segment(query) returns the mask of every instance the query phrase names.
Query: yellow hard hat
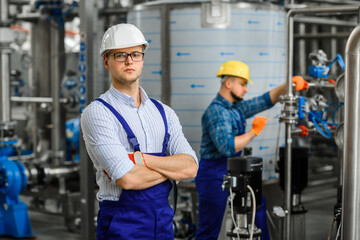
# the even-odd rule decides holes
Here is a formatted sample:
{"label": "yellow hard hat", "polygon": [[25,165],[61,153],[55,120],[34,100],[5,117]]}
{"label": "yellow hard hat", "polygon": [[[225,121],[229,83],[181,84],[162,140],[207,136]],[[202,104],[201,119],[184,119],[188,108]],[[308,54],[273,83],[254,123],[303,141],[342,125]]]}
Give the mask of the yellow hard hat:
{"label": "yellow hard hat", "polygon": [[250,83],[253,84],[252,80],[251,82],[250,79],[250,72],[249,68],[245,63],[238,61],[228,61],[224,63],[223,63],[219,69],[217,75],[217,77],[221,77],[225,75],[240,77],[246,80]]}

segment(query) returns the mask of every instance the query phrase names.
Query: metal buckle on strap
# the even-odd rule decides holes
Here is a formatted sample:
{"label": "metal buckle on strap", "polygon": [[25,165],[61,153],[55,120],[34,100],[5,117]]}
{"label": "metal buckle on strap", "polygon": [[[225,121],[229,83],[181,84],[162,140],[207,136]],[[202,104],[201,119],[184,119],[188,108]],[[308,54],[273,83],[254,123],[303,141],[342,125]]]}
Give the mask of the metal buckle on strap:
{"label": "metal buckle on strap", "polygon": [[170,134],[168,133],[166,133],[164,139],[164,143],[163,143],[165,147],[166,149],[170,138]]}
{"label": "metal buckle on strap", "polygon": [[139,148],[139,144],[136,137],[135,136],[131,138],[128,138],[128,139],[130,143],[134,149]]}

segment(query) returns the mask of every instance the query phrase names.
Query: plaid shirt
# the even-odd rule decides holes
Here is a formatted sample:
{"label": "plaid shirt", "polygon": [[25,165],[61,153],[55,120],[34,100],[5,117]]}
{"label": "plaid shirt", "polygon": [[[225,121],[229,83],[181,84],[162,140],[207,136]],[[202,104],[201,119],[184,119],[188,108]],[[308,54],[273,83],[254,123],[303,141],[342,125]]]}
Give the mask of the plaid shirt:
{"label": "plaid shirt", "polygon": [[267,92],[261,96],[255,97],[249,100],[238,101],[233,104],[228,101],[218,94],[206,110],[202,117],[202,139],[200,152],[201,158],[208,159],[214,159],[224,157],[230,157],[235,155],[234,137],[245,133],[246,125],[246,119],[273,106],[270,97],[269,92]]}

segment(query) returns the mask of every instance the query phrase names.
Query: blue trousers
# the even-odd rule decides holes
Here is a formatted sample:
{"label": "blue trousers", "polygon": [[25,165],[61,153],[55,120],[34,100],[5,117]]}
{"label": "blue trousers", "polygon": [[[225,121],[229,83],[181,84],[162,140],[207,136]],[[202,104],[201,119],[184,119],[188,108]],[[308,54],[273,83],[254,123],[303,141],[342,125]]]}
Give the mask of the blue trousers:
{"label": "blue trousers", "polygon": [[[171,183],[167,179],[167,181],[147,189],[143,190],[123,190],[121,195],[119,201],[106,201],[100,202],[100,209],[98,213],[97,238],[99,240],[126,240],[137,239],[146,240],[150,239],[155,240],[172,240],[174,237],[172,226],[172,221],[174,213],[168,202],[168,192],[171,187]],[[166,191],[163,190],[165,187]]]}

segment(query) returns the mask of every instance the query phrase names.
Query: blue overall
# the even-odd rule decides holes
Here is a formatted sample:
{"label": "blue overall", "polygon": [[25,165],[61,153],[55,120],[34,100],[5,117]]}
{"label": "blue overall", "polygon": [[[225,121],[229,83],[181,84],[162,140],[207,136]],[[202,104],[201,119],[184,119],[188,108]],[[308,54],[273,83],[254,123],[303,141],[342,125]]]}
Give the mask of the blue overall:
{"label": "blue overall", "polygon": [[[221,229],[223,217],[225,212],[228,195],[226,190],[222,191],[223,176],[228,174],[227,167],[227,156],[215,159],[207,159],[201,158],[197,175],[195,179],[199,202],[199,219],[198,228],[196,236],[196,240],[217,240]],[[240,121],[234,116],[238,126],[239,130],[237,135],[241,135],[245,133],[246,125],[246,121],[240,113]],[[261,226],[258,225],[259,221],[256,221],[256,225],[264,231],[262,227],[264,224],[262,220]],[[241,156],[241,151],[234,155],[237,156]],[[266,208],[262,207],[262,210],[265,214]],[[267,226],[265,226],[266,231],[268,233]],[[266,204],[264,200],[262,204]],[[266,215],[265,217],[265,223],[266,225]],[[266,240],[270,238],[262,238]]]}
{"label": "blue overall", "polygon": [[[100,207],[98,214],[97,225],[97,240],[141,239],[167,240],[174,239],[172,227],[172,221],[174,213],[173,209],[169,206],[168,197],[173,184],[167,179],[166,181],[146,189],[140,190],[127,190],[123,189],[118,201],[110,201],[106,200],[99,203]],[[140,151],[140,147],[137,140],[129,126],[121,115],[109,104],[102,99],[98,98],[97,100],[103,103],[116,117],[119,120],[127,134],[130,143],[135,151]],[[161,104],[155,100],[151,99],[154,104],[158,109],[163,119],[165,126],[165,135],[163,143],[163,148],[161,153],[147,153],[158,156],[165,156],[167,146],[169,138],[167,122],[164,110]]]}

